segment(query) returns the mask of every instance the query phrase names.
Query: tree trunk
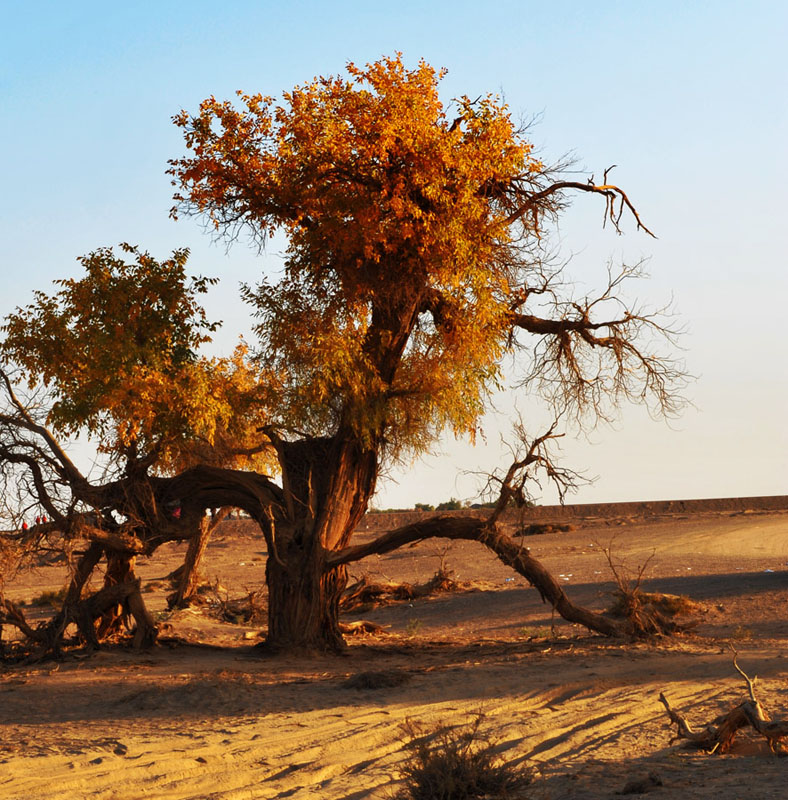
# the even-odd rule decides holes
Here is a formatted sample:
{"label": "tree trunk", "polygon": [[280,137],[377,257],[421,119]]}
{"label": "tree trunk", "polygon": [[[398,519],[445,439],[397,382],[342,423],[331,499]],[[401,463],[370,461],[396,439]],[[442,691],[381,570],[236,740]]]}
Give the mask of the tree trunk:
{"label": "tree trunk", "polygon": [[229,508],[222,508],[215,516],[203,515],[200,521],[199,529],[189,542],[184,563],[169,576],[176,579],[177,583],[175,591],[167,597],[168,609],[187,607],[195,595],[199,582],[199,566],[211,535],[221,521],[226,517],[230,510]]}
{"label": "tree trunk", "polygon": [[316,439],[289,443],[280,441],[277,447],[282,470],[287,516],[278,524],[273,520],[268,521],[269,556],[266,571],[268,590],[268,627],[266,646],[275,650],[341,650],[346,646],[339,627],[339,601],[347,582],[347,571],[343,565],[327,569],[326,560],[332,551],[345,547],[362,516],[375,485],[377,463],[374,451],[362,448],[350,438],[344,440],[339,435],[332,439]]}
{"label": "tree trunk", "polygon": [[340,651],[346,646],[339,627],[339,600],[347,581],[347,574],[344,566],[324,573],[324,561],[315,553],[310,554],[302,552],[294,559],[292,568],[284,568],[273,559],[269,557],[266,573],[268,589],[268,631],[265,646],[273,650]]}

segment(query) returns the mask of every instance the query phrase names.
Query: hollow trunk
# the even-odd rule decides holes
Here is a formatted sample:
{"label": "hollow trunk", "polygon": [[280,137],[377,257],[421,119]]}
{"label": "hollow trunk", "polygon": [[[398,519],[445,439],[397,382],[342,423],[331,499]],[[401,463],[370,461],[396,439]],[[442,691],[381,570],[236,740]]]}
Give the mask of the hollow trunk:
{"label": "hollow trunk", "polygon": [[364,512],[369,498],[374,490],[377,463],[374,451],[362,448],[353,442],[336,437],[278,444],[287,504],[286,519],[269,522],[269,555],[266,572],[268,588],[268,628],[266,646],[275,650],[342,650],[345,645],[339,626],[339,601],[347,582],[347,572],[344,566],[327,569],[326,560],[332,551],[345,547]]}

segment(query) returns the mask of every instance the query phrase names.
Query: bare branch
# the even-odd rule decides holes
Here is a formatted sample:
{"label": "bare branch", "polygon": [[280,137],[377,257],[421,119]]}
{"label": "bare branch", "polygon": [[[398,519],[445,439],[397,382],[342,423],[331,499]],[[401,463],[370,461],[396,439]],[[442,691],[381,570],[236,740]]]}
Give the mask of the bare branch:
{"label": "bare branch", "polygon": [[505,220],[506,225],[512,225],[528,213],[536,216],[544,212],[546,204],[553,196],[560,195],[568,190],[597,194],[605,198],[605,211],[604,220],[611,222],[616,231],[620,233],[620,222],[625,209],[629,211],[636,221],[637,227],[656,239],[655,234],[643,223],[635,207],[625,192],[618,186],[606,183],[608,174],[612,167],[605,170],[603,182],[600,186],[593,183],[593,179],[586,183],[575,181],[558,181],[536,191],[521,191],[514,196],[520,201],[518,205]]}

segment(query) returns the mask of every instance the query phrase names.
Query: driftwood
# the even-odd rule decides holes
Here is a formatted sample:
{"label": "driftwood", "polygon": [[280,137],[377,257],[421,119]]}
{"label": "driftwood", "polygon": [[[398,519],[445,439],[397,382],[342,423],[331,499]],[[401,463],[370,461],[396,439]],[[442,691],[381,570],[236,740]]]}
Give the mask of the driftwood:
{"label": "driftwood", "polygon": [[702,729],[695,730],[684,717],[671,707],[664,693],[660,693],[659,700],[664,705],[671,722],[676,725],[676,733],[671,741],[686,739],[688,744],[711,753],[726,753],[731,749],[738,731],[749,726],[766,739],[771,751],[783,755],[788,753],[783,741],[788,735],[788,721],[773,721],[769,720],[755,694],[754,687],[757,677],[750,678],[739,666],[734,652],[733,666],[746,682],[749,697],[741,703]]}
{"label": "driftwood", "polygon": [[382,634],[386,632],[384,628],[376,623],[366,620],[357,620],[349,623],[339,622],[340,631],[344,635],[373,634]]}
{"label": "driftwood", "polygon": [[457,582],[452,575],[452,571],[441,567],[426,583],[416,584],[389,582],[381,583],[371,582],[366,576],[362,576],[359,580],[347,586],[340,600],[340,612],[345,613],[358,610],[366,610],[400,601],[407,601],[434,594],[469,589],[470,585]]}

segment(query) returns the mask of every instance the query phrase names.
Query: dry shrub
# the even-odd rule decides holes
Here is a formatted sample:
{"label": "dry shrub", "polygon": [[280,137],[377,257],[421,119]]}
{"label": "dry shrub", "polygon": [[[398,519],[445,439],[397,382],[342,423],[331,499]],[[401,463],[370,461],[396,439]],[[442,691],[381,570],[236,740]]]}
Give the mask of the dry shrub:
{"label": "dry shrub", "polygon": [[534,523],[523,527],[518,531],[516,535],[521,536],[526,536],[546,534],[560,532],[569,532],[575,529],[573,525],[561,523]]}
{"label": "dry shrub", "polygon": [[496,742],[480,730],[484,718],[481,713],[468,723],[457,727],[441,726],[428,732],[410,720],[404,724],[404,732],[411,739],[406,745],[411,752],[399,770],[405,785],[395,796],[396,800],[473,800],[485,798],[513,799],[526,797],[523,790],[533,782],[534,771],[524,763],[514,764],[503,761],[497,753]]}
{"label": "dry shrub", "polygon": [[236,598],[230,598],[228,592],[223,592],[217,581],[213,586],[210,593],[206,592],[207,604],[214,616],[223,621],[240,625],[259,625],[267,622],[267,613],[266,592],[265,587],[255,591],[249,591],[246,595]]}
{"label": "dry shrub", "polygon": [[691,613],[702,609],[701,605],[684,596],[644,592],[640,587],[647,567],[652,557],[653,553],[638,570],[634,578],[623,564],[614,562],[610,547],[603,549],[618,588],[613,593],[613,602],[607,613],[626,620],[630,635],[636,638],[647,638],[679,633],[692,627],[693,622],[679,623],[673,618],[680,614]]}
{"label": "dry shrub", "polygon": [[[704,610],[703,605],[684,595],[645,592],[637,589],[637,597],[641,605],[647,606],[669,617],[694,613]],[[618,590],[613,593],[614,600],[607,613],[620,617],[625,617],[628,601],[622,591]]]}
{"label": "dry shrub", "polygon": [[50,606],[56,610],[60,610],[67,594],[67,587],[65,586],[58,590],[46,590],[31,599],[30,604],[37,607]]}

